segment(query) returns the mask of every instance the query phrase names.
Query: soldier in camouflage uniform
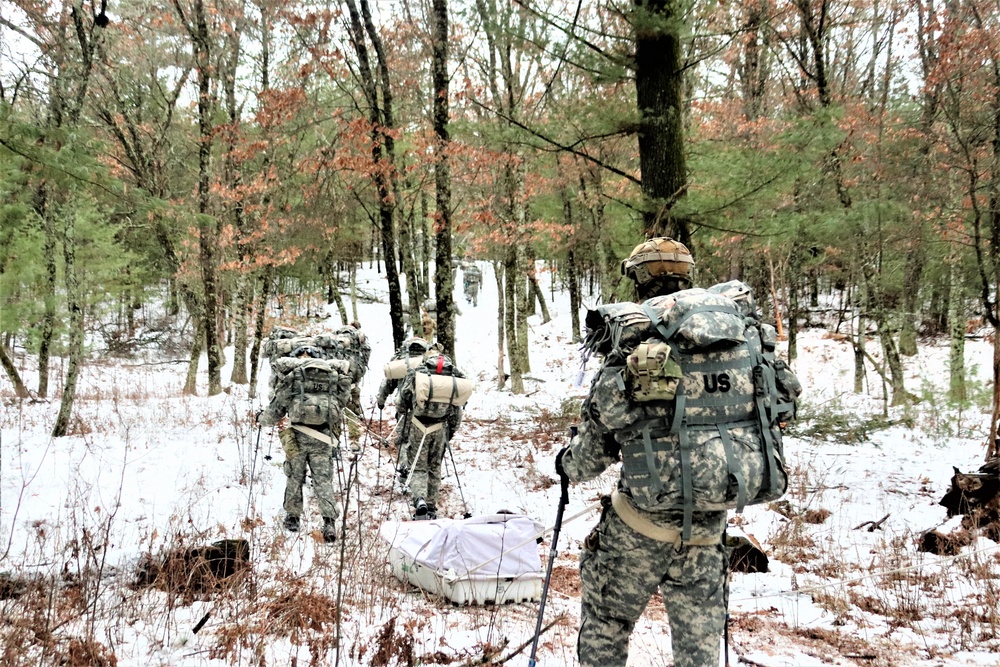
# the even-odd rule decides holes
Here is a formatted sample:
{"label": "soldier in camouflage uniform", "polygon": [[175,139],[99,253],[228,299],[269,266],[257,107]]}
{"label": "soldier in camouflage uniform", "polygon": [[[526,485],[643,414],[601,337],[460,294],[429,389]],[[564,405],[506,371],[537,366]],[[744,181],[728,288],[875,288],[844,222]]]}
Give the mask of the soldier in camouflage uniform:
{"label": "soldier in camouflage uniform", "polygon": [[[404,418],[405,412],[397,407],[397,426],[395,432],[395,444],[399,453],[397,461],[397,469],[401,479],[405,479],[409,471],[409,421]],[[415,336],[406,339],[393,356],[391,361],[421,357],[431,348],[431,344],[425,339]],[[385,377],[382,382],[376,400],[379,411],[383,410],[388,397],[396,391],[404,378],[397,379]]]}
{"label": "soldier in camouflage uniform", "polygon": [[[325,423],[306,427],[319,437],[310,436],[296,429],[294,423],[279,434],[286,458],[283,468],[286,478],[283,505],[285,512],[284,527],[291,532],[298,532],[303,511],[303,490],[307,469],[311,475],[313,491],[316,497],[323,520],[322,535],[325,542],[332,543],[336,540],[335,522],[339,514],[336,504],[333,483],[333,462],[336,446],[339,439],[342,419],[339,413]],[[288,413],[290,406],[298,393],[294,385],[289,383],[271,383],[275,385],[268,407],[258,416],[258,423],[264,426],[272,426],[282,421]],[[298,358],[312,357],[322,359],[324,355],[322,348],[306,345],[297,349],[293,355]]]}
{"label": "soldier in camouflage uniform", "polygon": [[[409,491],[415,510],[413,518],[419,520],[435,519],[441,479],[441,470],[444,456],[450,440],[461,423],[463,412],[462,407],[445,403],[429,403],[421,410],[417,404],[415,393],[416,370],[409,370],[399,389],[399,399],[397,407],[408,426],[408,450],[415,459],[411,461],[412,471],[410,476]],[[460,378],[466,377],[461,371],[454,367],[450,359],[442,353],[429,352],[424,361],[426,367],[451,368],[450,376]]]}
{"label": "soldier in camouflage uniform", "polygon": [[[581,667],[625,667],[630,634],[653,593],[660,589],[669,620],[675,667],[718,667],[720,646],[727,608],[727,555],[722,542],[727,520],[726,511],[695,512],[688,541],[680,541],[683,520],[681,511],[640,512],[642,519],[655,528],[648,533],[662,533],[655,539],[632,528],[622,520],[617,499],[613,508],[606,498],[601,518],[584,543],[580,559],[582,590],[581,626],[578,638],[578,656]],[[615,431],[605,425],[613,413],[634,409],[622,402],[622,394],[613,392],[606,363],[598,372],[582,411],[582,421],[570,445],[557,454],[555,469],[575,483],[594,479],[621,458]],[[623,264],[623,271],[634,281],[640,301],[691,287],[692,256],[683,244],[662,237],[639,245]],[[629,489],[623,476],[618,482],[618,494],[645,493],[649,489]]]}

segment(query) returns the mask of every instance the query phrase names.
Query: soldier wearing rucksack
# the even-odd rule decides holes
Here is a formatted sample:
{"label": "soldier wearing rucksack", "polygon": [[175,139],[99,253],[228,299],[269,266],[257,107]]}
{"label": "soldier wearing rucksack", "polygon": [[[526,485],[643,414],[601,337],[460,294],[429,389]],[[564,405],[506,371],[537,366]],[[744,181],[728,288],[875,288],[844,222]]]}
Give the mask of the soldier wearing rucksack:
{"label": "soldier wearing rucksack", "polygon": [[[423,358],[432,345],[426,340],[415,335],[405,340],[384,368],[384,378],[380,386],[376,400],[379,411],[383,410],[388,397],[396,391],[410,369],[414,369],[423,363]],[[408,453],[409,431],[409,422],[405,417],[405,413],[397,406],[397,424],[394,443],[398,451],[397,470],[402,479],[405,479],[409,471],[409,457]]]}
{"label": "soldier wearing rucksack", "polygon": [[274,357],[271,364],[272,376],[269,406],[258,416],[258,423],[265,426],[275,425],[287,416],[291,426],[280,434],[286,457],[284,465],[286,480],[283,505],[285,512],[284,527],[291,532],[298,531],[303,510],[303,486],[308,468],[312,478],[312,486],[323,518],[322,535],[325,542],[331,543],[336,540],[335,520],[339,516],[333,490],[333,459],[340,434],[344,408],[350,399],[351,391],[350,363],[344,360],[326,359],[324,350],[315,344],[304,344],[285,355]]}
{"label": "soldier wearing rucksack", "polygon": [[399,389],[398,409],[409,423],[408,447],[412,455],[408,487],[414,506],[414,520],[436,519],[443,457],[451,439],[462,420],[462,408],[471,396],[473,385],[445,354],[432,352],[427,354],[419,367],[408,371]]}
{"label": "soldier wearing rucksack", "polygon": [[360,402],[360,385],[368,368],[371,352],[371,348],[359,322],[354,321],[329,333],[324,333],[316,336],[316,344],[323,348],[326,358],[344,360],[350,364],[351,390],[350,400],[346,406],[356,417],[364,417]]}
{"label": "soldier wearing rucksack", "polygon": [[787,486],[779,424],[794,415],[794,401],[801,389],[791,370],[773,356],[774,337],[758,320],[748,287],[729,283],[712,290],[691,289],[692,256],[684,245],[669,238],[654,238],[636,247],[621,269],[635,284],[641,302],[604,305],[588,313],[586,349],[604,356],[582,410],[582,420],[570,444],[556,455],[556,472],[574,482],[590,480],[621,460],[620,478],[613,494],[601,500],[604,507],[599,523],[585,540],[581,556],[582,605],[578,652],[581,667],[625,667],[630,633],[654,592],[661,591],[670,624],[675,667],[718,667],[719,643],[726,617],[728,557],[723,543],[728,509],[776,499]]}
{"label": "soldier wearing rucksack", "polygon": [[478,293],[482,279],[482,274],[480,268],[473,263],[463,267],[463,288],[466,302],[478,307]]}

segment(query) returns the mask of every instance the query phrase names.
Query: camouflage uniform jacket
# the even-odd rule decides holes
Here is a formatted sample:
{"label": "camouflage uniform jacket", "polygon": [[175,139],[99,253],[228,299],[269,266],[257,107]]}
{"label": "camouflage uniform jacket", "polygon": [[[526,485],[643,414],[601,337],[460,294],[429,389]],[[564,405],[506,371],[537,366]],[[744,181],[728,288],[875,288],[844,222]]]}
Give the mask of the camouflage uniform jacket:
{"label": "camouflage uniform jacket", "polygon": [[[631,407],[621,404],[621,395],[609,390],[615,384],[610,378],[618,373],[621,367],[606,360],[595,376],[591,386],[591,392],[584,402],[582,410],[582,420],[568,450],[561,461],[564,469],[571,482],[582,482],[594,479],[620,460],[620,446],[615,437],[615,432],[602,421],[602,415],[616,414]],[[695,512],[691,533],[693,538],[711,538],[720,537],[725,529],[727,518],[727,511]],[[650,511],[637,508],[639,513],[660,526],[680,530],[683,525],[683,512],[678,510]],[[617,486],[619,492],[631,497],[633,493],[623,476],[619,478]]]}

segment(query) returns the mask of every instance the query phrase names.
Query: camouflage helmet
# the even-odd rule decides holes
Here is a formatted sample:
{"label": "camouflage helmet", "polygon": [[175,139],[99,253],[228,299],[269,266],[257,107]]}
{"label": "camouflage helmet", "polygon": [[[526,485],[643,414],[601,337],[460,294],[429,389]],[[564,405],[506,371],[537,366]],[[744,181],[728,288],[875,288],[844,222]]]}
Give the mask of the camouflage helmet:
{"label": "camouflage helmet", "polygon": [[669,277],[680,279],[691,283],[691,270],[694,265],[694,260],[688,248],[682,243],[667,237],[656,237],[648,240],[636,246],[627,259],[622,261],[621,272],[639,286],[660,278]]}
{"label": "camouflage helmet", "polygon": [[403,345],[411,355],[422,355],[430,349],[431,343],[424,339],[418,336],[412,336],[404,341]]}

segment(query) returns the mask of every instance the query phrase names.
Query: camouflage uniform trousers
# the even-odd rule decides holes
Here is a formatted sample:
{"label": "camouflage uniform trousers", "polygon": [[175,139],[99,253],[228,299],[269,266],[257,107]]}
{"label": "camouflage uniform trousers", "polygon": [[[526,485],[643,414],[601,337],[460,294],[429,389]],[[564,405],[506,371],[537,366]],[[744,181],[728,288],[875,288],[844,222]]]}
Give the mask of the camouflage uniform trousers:
{"label": "camouflage uniform trousers", "polygon": [[670,625],[674,667],[718,667],[721,638],[725,621],[727,598],[727,557],[723,546],[687,546],[677,550],[673,544],[657,541],[639,534],[624,524],[614,510],[607,509],[598,524],[599,543],[595,550],[582,549],[580,561],[582,592],[581,626],[578,638],[578,656],[581,667],[626,667],[630,634],[653,593],[660,588]]}
{"label": "camouflage uniform trousers", "polygon": [[411,457],[416,452],[415,448],[411,448],[410,432],[414,430],[406,413],[401,413],[397,415],[397,426],[395,430],[394,441],[398,451],[397,468],[401,470],[409,470],[411,463]]}
{"label": "camouflage uniform trousers", "polygon": [[[409,429],[409,438],[408,453],[416,459],[409,461],[412,468],[409,489],[412,500],[423,498],[429,506],[436,507],[439,494],[442,464],[447,444],[447,424],[440,423],[441,428],[425,435],[422,429],[416,424],[411,423],[407,425]],[[431,424],[430,429],[436,428],[438,424]],[[419,444],[423,438],[423,445]],[[419,448],[419,457],[416,456]]]}
{"label": "camouflage uniform trousers", "polygon": [[[312,480],[312,487],[320,508],[321,516],[335,518],[340,516],[336,506],[333,484],[333,446],[288,428],[294,436],[295,451],[291,452],[286,451],[286,460],[284,464],[286,479],[283,507],[288,515],[303,516],[303,487],[308,466]],[[333,434],[332,438],[336,443],[337,435]],[[283,434],[283,440],[289,436]]]}

